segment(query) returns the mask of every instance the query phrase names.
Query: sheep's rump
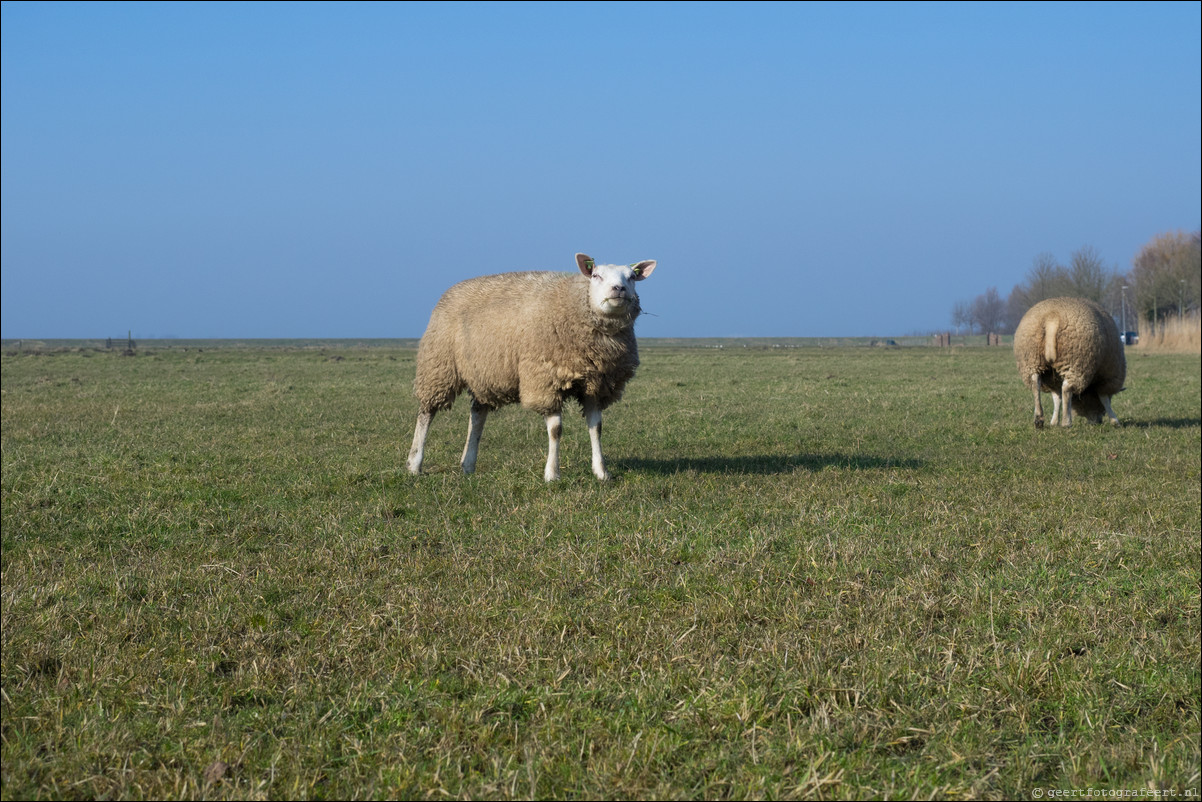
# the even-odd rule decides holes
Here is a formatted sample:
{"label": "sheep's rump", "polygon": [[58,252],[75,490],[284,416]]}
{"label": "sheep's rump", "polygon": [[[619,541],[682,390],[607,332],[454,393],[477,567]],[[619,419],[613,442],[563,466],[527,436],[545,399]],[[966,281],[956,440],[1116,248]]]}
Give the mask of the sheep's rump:
{"label": "sheep's rump", "polygon": [[1111,396],[1122,390],[1125,379],[1125,357],[1117,329],[1110,315],[1099,305],[1089,300],[1077,298],[1057,298],[1043,301],[1032,307],[1022,318],[1014,336],[1016,361],[1023,380],[1029,389],[1035,390],[1033,377],[1037,376],[1043,389],[1059,392],[1064,381],[1068,381],[1075,394],[1087,393]]}
{"label": "sheep's rump", "polygon": [[436,304],[418,349],[415,389],[422,411],[446,410],[464,389],[480,404],[491,409],[516,402],[543,415],[560,412],[564,398],[592,396],[602,410],[618,400],[639,363],[632,318],[617,325],[594,314],[588,305],[588,279],[581,275],[551,272],[530,272],[493,275],[470,279],[452,286]]}

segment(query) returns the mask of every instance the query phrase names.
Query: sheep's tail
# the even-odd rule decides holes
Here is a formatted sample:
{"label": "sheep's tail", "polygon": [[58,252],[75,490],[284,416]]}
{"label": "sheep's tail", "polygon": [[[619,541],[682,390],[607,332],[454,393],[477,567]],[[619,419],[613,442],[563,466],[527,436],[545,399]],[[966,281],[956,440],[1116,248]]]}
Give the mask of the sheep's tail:
{"label": "sheep's tail", "polygon": [[1054,363],[1057,357],[1056,342],[1060,321],[1058,317],[1052,317],[1045,320],[1044,353],[1045,359],[1050,363]]}

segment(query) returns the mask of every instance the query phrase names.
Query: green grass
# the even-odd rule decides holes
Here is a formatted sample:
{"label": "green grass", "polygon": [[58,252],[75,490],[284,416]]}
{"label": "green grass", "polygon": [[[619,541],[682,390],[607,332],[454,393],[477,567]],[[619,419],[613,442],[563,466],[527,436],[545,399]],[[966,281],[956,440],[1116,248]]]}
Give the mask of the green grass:
{"label": "green grass", "polygon": [[459,474],[468,403],[434,420],[421,478],[403,470],[415,416],[413,348],[380,344],[145,347],[134,358],[90,348],[8,349],[2,359],[2,787],[4,798],[125,798],[1031,798],[1037,789],[1164,789],[1198,793],[1200,763],[1200,370],[1197,356],[1131,354],[1128,388],[1114,403],[1125,428],[1082,425],[1038,432],[1008,348],[644,347],[642,369],[605,421],[606,458],[615,480],[601,485],[590,475],[587,431],[573,408],[565,424],[562,482],[541,481],[547,439],[541,417],[513,407],[490,416],[474,477]]}

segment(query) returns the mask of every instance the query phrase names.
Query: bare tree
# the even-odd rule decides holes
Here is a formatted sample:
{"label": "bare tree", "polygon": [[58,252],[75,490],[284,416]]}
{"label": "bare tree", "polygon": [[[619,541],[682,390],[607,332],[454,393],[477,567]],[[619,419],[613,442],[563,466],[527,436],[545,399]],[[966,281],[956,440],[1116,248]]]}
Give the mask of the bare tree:
{"label": "bare tree", "polygon": [[1006,302],[1005,324],[1004,331],[1009,333],[1014,331],[1031,304],[1027,303],[1026,292],[1022,285],[1015,285],[1008,296]]}
{"label": "bare tree", "polygon": [[1070,287],[1069,295],[1089,299],[1104,305],[1106,293],[1115,271],[1109,271],[1095,249],[1091,246],[1086,245],[1074,252],[1071,257],[1067,275]]}
{"label": "bare tree", "polygon": [[1198,308],[1199,291],[1202,282],[1202,232],[1189,234],[1177,231],[1158,234],[1144,246],[1134,260],[1133,269],[1126,278],[1131,290],[1128,296],[1137,312],[1146,319],[1152,320]]}
{"label": "bare tree", "polygon": [[1039,302],[1050,298],[1067,296],[1088,298],[1100,303],[1117,313],[1119,305],[1115,287],[1121,287],[1121,276],[1115,271],[1108,269],[1102,258],[1092,246],[1086,245],[1074,252],[1067,267],[1059,263],[1052,254],[1042,253],[1037,256],[1027,274],[1025,282],[1015,286],[1007,300],[1008,318],[1016,325],[1028,308]]}
{"label": "bare tree", "polygon": [[1051,254],[1046,252],[1038,255],[1027,274],[1024,291],[1028,308],[1038,302],[1050,298],[1071,295],[1071,283],[1068,270]]}
{"label": "bare tree", "polygon": [[952,317],[951,321],[954,328],[958,331],[968,328],[971,333],[972,322],[973,323],[970,303],[966,301],[958,301],[953,305]]}
{"label": "bare tree", "polygon": [[971,306],[971,318],[982,334],[993,333],[1000,333],[1006,316],[1006,304],[1001,299],[996,287],[990,287],[985,292],[974,299]]}
{"label": "bare tree", "polygon": [[1122,276],[1108,268],[1096,250],[1087,244],[1072,254],[1069,266],[1064,266],[1052,254],[1045,252],[1036,256],[1022,283],[1015,285],[1005,300],[1000,297],[995,286],[970,302],[958,302],[953,309],[953,323],[958,326],[964,321],[984,333],[1012,333],[1030,306],[1046,299],[1067,296],[1087,298],[1101,303],[1117,315],[1121,302]]}

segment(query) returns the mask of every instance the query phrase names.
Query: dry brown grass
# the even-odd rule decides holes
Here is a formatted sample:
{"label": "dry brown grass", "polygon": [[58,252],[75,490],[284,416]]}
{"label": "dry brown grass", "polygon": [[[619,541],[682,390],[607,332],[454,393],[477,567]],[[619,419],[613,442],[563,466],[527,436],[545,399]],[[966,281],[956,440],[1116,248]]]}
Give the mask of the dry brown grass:
{"label": "dry brown grass", "polygon": [[726,342],[724,348],[644,347],[640,374],[605,418],[613,482],[598,483],[588,470],[588,438],[576,409],[565,422],[562,481],[542,481],[545,428],[539,415],[508,408],[490,418],[478,473],[465,478],[457,467],[469,406],[459,402],[431,431],[426,475],[410,477],[403,462],[416,413],[412,346],[143,348],[132,358],[94,348],[0,355],[0,799],[1029,799],[1077,788],[1097,799],[1185,799],[1199,784],[1201,396],[1202,364],[1194,355],[1146,353],[1131,358],[1129,388],[1115,403],[1124,425],[1033,429],[1028,396],[1007,348],[781,348]]}
{"label": "dry brown grass", "polygon": [[1194,314],[1168,318],[1155,325],[1141,319],[1139,325],[1139,348],[1148,351],[1179,353],[1202,353],[1202,318],[1195,312]]}

